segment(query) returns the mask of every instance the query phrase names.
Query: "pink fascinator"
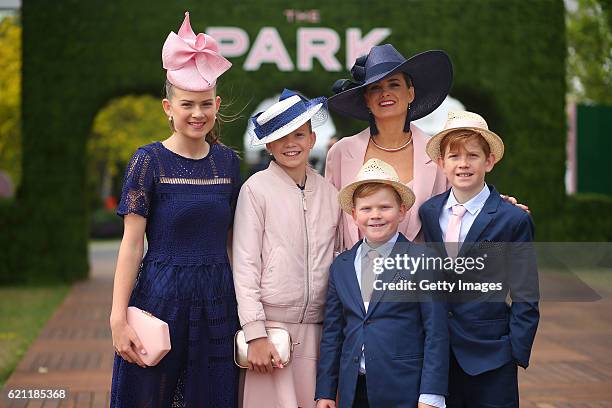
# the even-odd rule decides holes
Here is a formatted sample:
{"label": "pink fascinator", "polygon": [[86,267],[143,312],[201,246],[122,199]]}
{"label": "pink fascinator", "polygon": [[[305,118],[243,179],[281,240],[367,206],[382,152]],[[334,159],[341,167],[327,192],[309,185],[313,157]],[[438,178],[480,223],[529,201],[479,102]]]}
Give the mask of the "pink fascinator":
{"label": "pink fascinator", "polygon": [[209,35],[200,33],[196,36],[191,27],[189,16],[189,12],[185,12],[185,18],[177,34],[173,32],[169,34],[163,46],[162,53],[163,66],[167,71],[167,78],[169,82],[181,89],[189,91],[207,91],[215,86],[217,78],[231,67],[231,63],[218,53],[217,42]]}

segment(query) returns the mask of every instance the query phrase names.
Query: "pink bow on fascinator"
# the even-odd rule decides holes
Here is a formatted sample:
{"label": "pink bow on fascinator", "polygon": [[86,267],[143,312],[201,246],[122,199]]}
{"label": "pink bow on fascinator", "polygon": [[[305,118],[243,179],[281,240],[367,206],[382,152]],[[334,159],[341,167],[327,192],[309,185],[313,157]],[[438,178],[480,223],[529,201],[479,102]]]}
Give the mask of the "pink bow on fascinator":
{"label": "pink bow on fascinator", "polygon": [[184,20],[179,30],[178,35],[171,31],[163,45],[162,54],[163,67],[167,70],[167,78],[169,82],[181,89],[189,91],[203,91],[211,89],[215,86],[217,78],[230,68],[232,64],[218,53],[217,42],[209,35],[200,33],[196,36],[191,27],[189,17],[189,12],[186,12]]}

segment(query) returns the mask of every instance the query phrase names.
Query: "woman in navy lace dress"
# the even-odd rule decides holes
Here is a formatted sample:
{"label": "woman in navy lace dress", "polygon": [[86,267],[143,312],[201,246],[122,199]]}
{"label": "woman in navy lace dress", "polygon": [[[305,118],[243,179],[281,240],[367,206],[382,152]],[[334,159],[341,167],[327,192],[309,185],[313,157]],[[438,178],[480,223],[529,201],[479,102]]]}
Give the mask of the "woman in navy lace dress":
{"label": "woman in navy lace dress", "polygon": [[[124,217],[124,232],[117,263],[110,320],[115,351],[111,403],[111,407],[162,407],[177,406],[219,408],[236,407],[238,374],[233,362],[233,335],[238,327],[235,295],[227,250],[228,236],[240,183],[239,160],[235,152],[218,142],[215,124],[220,101],[215,89],[216,78],[232,65],[217,53],[217,46],[212,38],[204,34],[194,35],[187,14],[178,34],[169,34],[162,52],[164,66],[167,70],[166,97],[162,103],[174,133],[167,139],[141,147],[135,153],[128,166],[118,213]],[[142,362],[140,353],[146,353],[138,337],[126,322],[126,309],[132,305],[149,312],[169,324],[172,349],[156,366],[148,367]],[[149,248],[143,260],[145,234]]]}

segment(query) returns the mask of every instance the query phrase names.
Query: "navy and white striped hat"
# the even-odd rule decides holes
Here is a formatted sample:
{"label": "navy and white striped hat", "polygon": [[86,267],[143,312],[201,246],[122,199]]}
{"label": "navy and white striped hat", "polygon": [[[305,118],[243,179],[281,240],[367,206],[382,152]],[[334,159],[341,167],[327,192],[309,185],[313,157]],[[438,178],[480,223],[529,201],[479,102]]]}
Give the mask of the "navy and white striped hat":
{"label": "navy and white striped hat", "polygon": [[326,106],[327,98],[323,97],[314,98],[309,100],[295,91],[284,89],[279,99],[279,101],[264,111],[258,113],[251,118],[251,124],[249,131],[252,137],[251,145],[260,145],[272,142],[281,138],[287,135],[310,120],[313,128],[318,126],[325,122],[328,116]]}

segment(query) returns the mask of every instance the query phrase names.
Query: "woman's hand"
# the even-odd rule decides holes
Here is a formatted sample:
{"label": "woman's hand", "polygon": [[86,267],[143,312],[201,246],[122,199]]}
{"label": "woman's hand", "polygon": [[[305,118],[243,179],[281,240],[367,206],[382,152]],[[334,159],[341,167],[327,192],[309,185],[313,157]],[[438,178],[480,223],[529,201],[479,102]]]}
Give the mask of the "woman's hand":
{"label": "woman's hand", "polygon": [[511,196],[500,194],[500,195],[502,198],[503,199],[511,204],[515,205],[525,211],[531,214],[529,207],[523,204],[519,203],[518,202],[516,198]]}
{"label": "woman's hand", "polygon": [[113,345],[115,350],[122,358],[130,363],[136,364],[145,369],[146,366],[139,356],[141,355],[145,355],[146,351],[134,330],[128,325],[126,321],[122,321],[118,322],[111,322],[111,326]]}
{"label": "woman's hand", "polygon": [[321,399],[317,401],[316,408],[336,408],[336,404],[334,400],[326,399]]}
{"label": "woman's hand", "polygon": [[274,367],[283,368],[280,356],[274,346],[267,337],[251,340],[248,344],[248,348],[247,355],[249,370],[253,370],[262,374],[272,373]]}

